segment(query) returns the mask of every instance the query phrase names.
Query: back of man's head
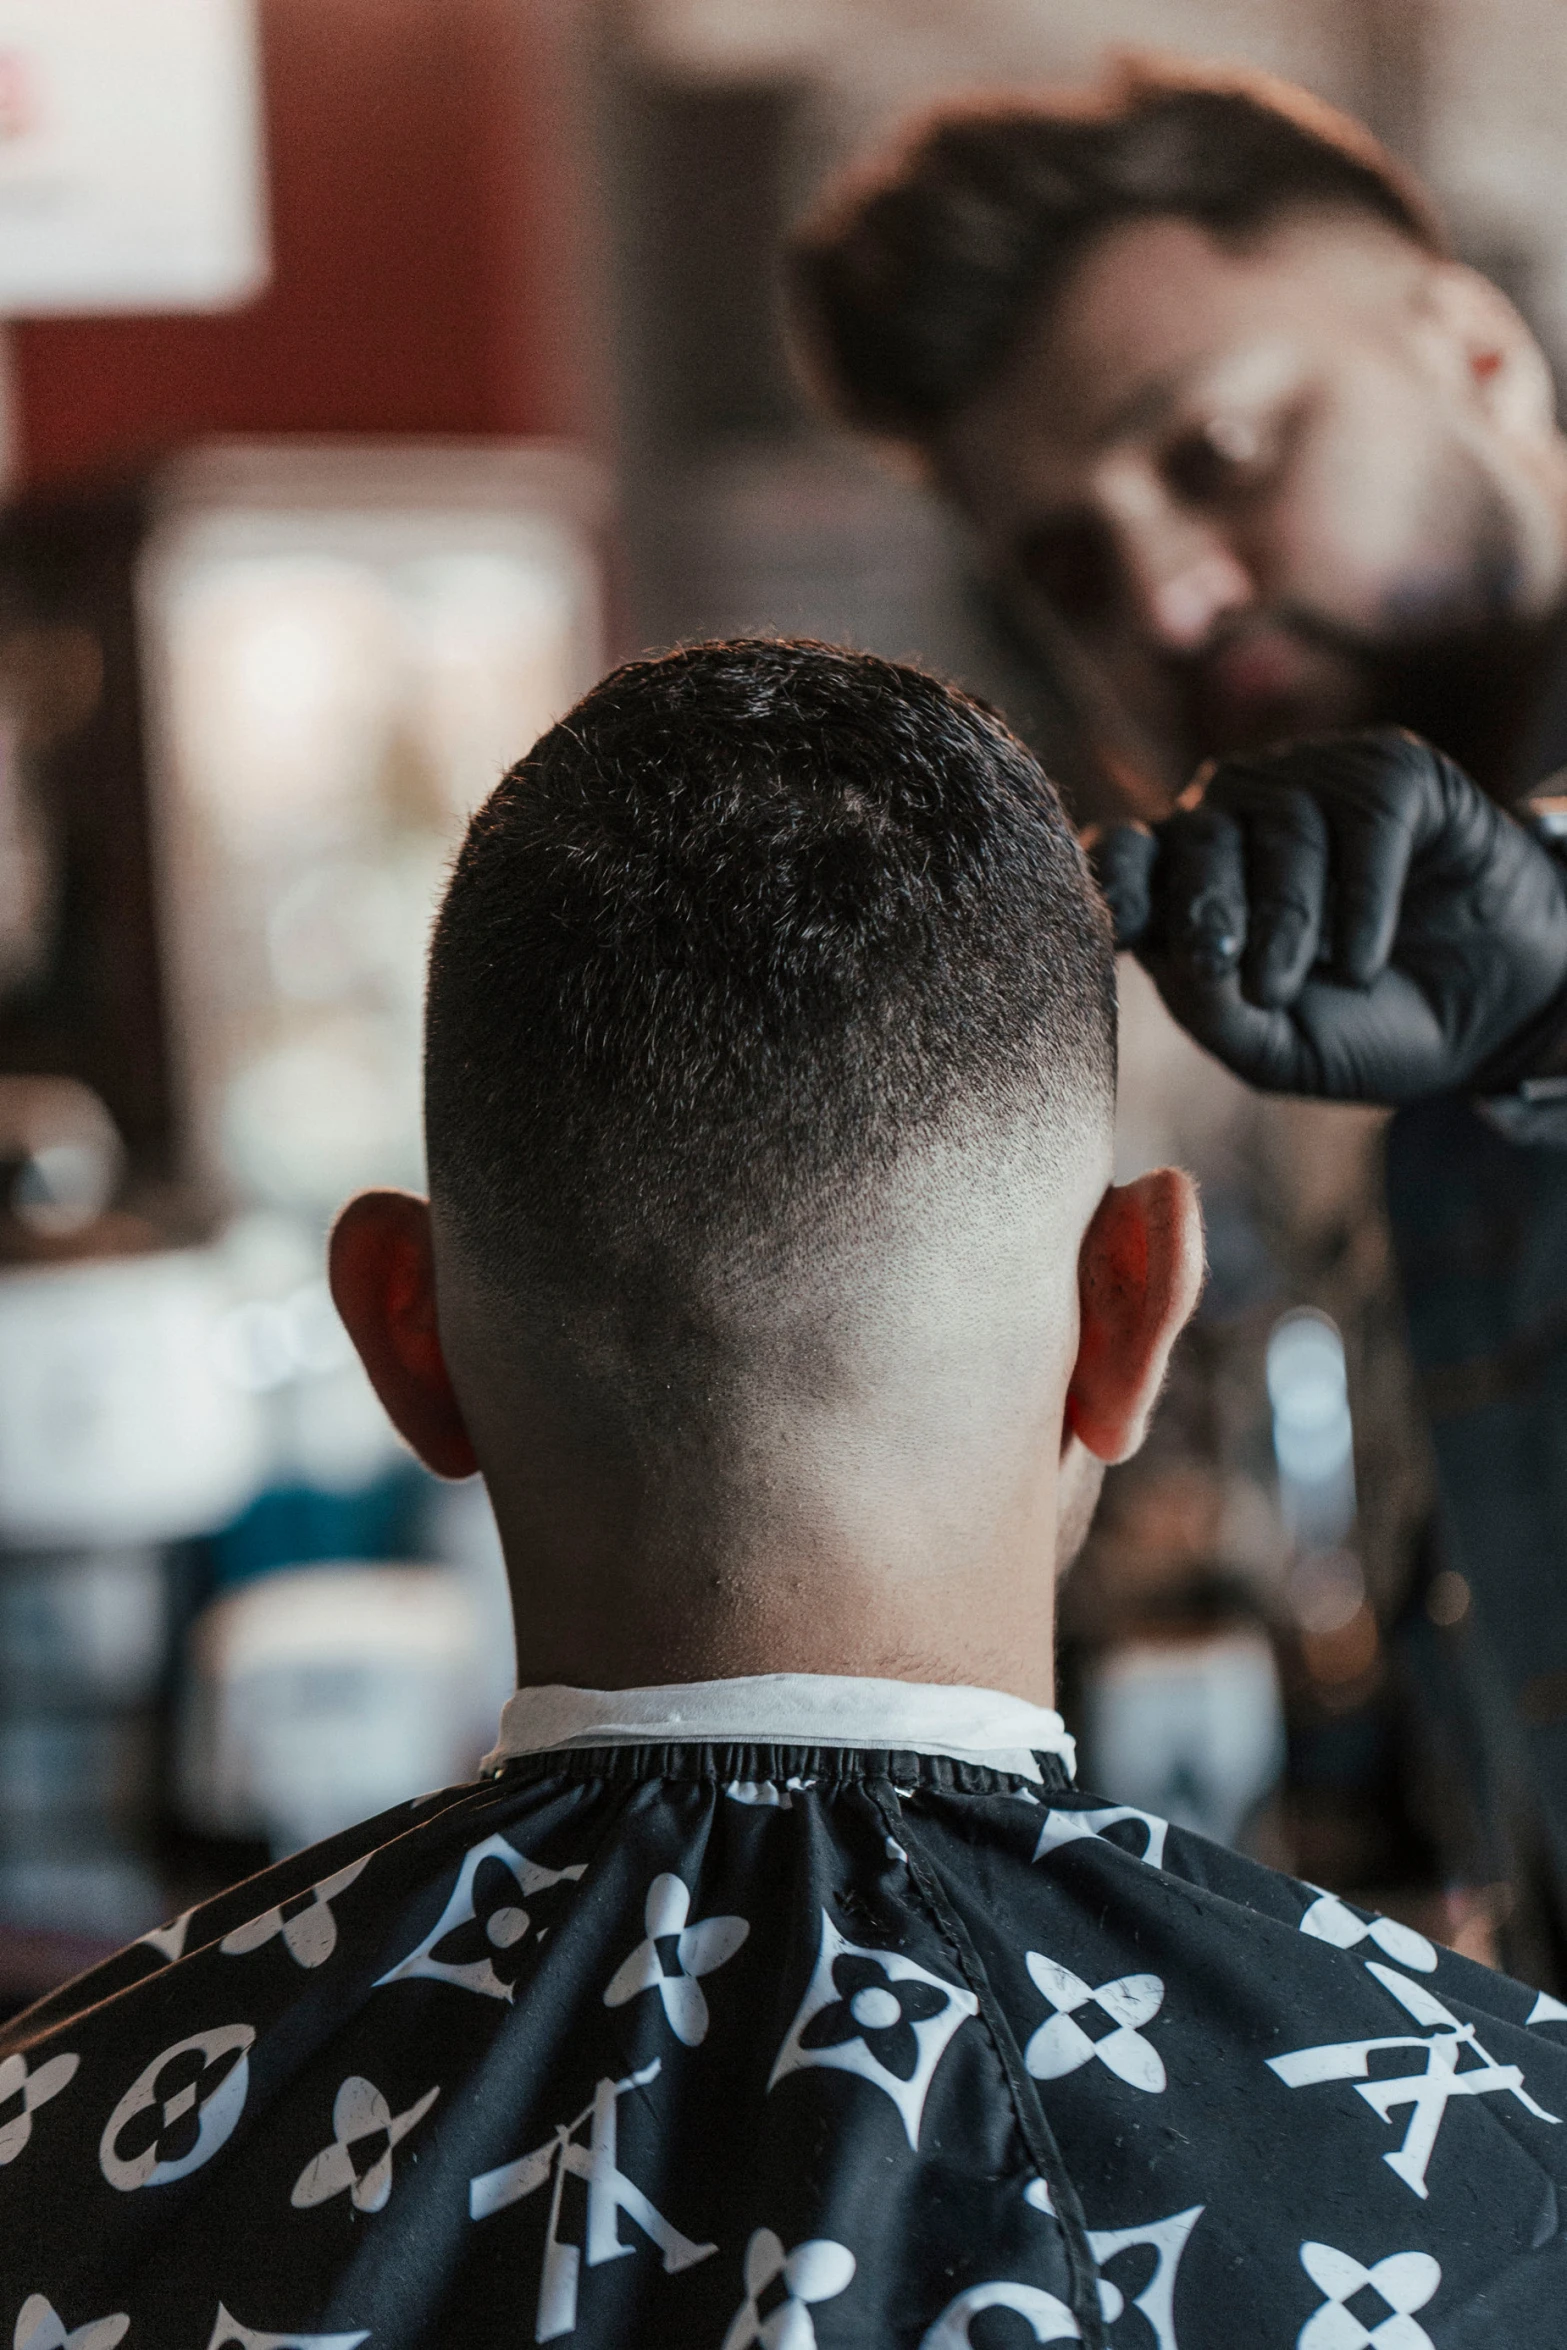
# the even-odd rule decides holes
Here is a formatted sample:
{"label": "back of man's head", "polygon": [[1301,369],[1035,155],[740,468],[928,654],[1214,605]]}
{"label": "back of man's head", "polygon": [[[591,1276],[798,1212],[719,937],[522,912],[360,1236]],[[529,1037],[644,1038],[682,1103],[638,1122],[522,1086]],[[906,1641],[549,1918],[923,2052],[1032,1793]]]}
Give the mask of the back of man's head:
{"label": "back of man's head", "polygon": [[1164,214],[1186,219],[1228,244],[1246,245],[1290,214],[1312,206],[1358,211],[1438,255],[1446,250],[1443,230],[1422,191],[1362,126],[1307,94],[1264,75],[1130,63],[1117,67],[1101,90],[1082,96],[1006,101],[941,110],[894,150],[834,193],[794,242],[793,270],[803,341],[829,398],[849,422],[911,443],[926,441],[1001,371],[1030,323],[1095,239],[1120,223]]}
{"label": "back of man's head", "polygon": [[862,1213],[866,1193],[921,1141],[984,1155],[991,1134],[1025,1132],[1066,1183],[1074,1163],[1101,1157],[1114,1093],[1114,978],[1106,923],[1053,786],[994,714],[918,670],[818,645],[769,641],[703,645],[615,671],[534,746],[473,818],[432,944],[427,1029],[427,1140],[433,1201],[464,1259],[503,1300],[555,1298],[568,1313],[637,1324],[650,1342],[720,1268],[811,1249],[813,1233]]}

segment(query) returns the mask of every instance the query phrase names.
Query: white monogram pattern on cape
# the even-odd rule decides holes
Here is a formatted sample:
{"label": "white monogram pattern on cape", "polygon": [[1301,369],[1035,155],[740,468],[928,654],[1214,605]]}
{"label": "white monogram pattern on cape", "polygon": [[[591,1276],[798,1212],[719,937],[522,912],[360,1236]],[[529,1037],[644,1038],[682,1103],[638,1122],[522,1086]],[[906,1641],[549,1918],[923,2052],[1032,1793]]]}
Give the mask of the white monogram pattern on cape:
{"label": "white monogram pattern on cape", "polygon": [[684,2044],[693,2048],[703,2042],[709,2027],[709,2011],[699,1978],[709,1974],[735,1955],[749,1934],[748,1921],[738,1916],[719,1916],[689,1924],[690,1892],[679,1878],[665,1873],[654,1880],[644,1903],[645,1936],[613,1975],[603,1995],[606,2006],[619,2007],[646,1989],[657,1988],[669,2027]]}
{"label": "white monogram pattern on cape", "polygon": [[1035,1778],[942,1757],[770,1745],[692,1748],[689,1770],[668,1743],[543,1756],[399,1811],[187,1914],[0,2032],[0,2350],[500,2350],[564,2340],[609,2350],[965,2350],[1077,2342],[1115,2350],[1349,2350],[1562,2350],[1567,2256],[1567,2003],[1489,1973],[1329,1892],[1272,1874],[1137,1809],[1077,1795],[1048,1751]]}

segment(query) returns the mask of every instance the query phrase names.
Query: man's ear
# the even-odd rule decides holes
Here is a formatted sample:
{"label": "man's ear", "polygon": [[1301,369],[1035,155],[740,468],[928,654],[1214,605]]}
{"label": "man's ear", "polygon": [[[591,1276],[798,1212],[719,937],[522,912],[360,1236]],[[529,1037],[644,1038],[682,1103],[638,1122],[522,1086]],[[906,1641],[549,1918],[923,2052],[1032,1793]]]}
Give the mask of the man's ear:
{"label": "man's ear", "polygon": [[1163,1168],[1106,1191],[1084,1237],[1079,1256],[1080,1337],[1066,1404],[1065,1430],[1108,1465],[1129,1458],[1142,1443],[1149,1416],[1161,1388],[1173,1343],[1195,1307],[1203,1279],[1203,1239],[1196,1189],[1189,1175]]}
{"label": "man's ear", "polygon": [[1502,290],[1480,272],[1460,262],[1443,262],[1432,267],[1422,280],[1418,302],[1423,321],[1433,333],[1449,365],[1456,361],[1464,389],[1504,432],[1529,440],[1554,431],[1555,389],[1550,367],[1538,342],[1524,318]]}
{"label": "man's ear", "polygon": [[369,1191],[354,1198],[340,1213],[330,1239],[329,1270],[333,1300],[393,1425],[428,1468],[441,1477],[460,1480],[478,1468],[442,1351],[438,1328],[430,1213],[427,1201],[399,1191]]}

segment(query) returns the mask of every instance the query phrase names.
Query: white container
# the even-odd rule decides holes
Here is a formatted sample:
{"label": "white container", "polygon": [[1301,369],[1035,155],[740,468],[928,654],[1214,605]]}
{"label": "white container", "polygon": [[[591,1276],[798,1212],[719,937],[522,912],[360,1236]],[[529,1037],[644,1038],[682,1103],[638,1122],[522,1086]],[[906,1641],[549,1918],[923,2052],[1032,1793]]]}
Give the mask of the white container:
{"label": "white container", "polygon": [[1113,1799],[1231,1845],[1279,1777],[1286,1757],[1283,1706],[1272,1648],[1260,1630],[1238,1628],[1185,1642],[1136,1641],[1111,1651],[1097,1663],[1085,1691],[1085,1780]]}
{"label": "white container", "polygon": [[266,1433],[256,1399],[221,1374],[216,1335],[233,1302],[232,1282],[210,1252],[191,1250],[10,1272],[0,1276],[0,1545],[13,1549],[66,1549],[163,1543],[214,1530],[234,1518],[258,1490],[266,1474]]}
{"label": "white container", "polygon": [[211,1604],[192,1628],[178,1762],[179,1806],[191,1824],[209,1833],[267,1837],[279,1854],[301,1848],[396,1803],[469,1777],[495,1731],[487,1706],[491,1681],[481,1617],[463,1573],[440,1567],[344,1565],[272,1573]]}

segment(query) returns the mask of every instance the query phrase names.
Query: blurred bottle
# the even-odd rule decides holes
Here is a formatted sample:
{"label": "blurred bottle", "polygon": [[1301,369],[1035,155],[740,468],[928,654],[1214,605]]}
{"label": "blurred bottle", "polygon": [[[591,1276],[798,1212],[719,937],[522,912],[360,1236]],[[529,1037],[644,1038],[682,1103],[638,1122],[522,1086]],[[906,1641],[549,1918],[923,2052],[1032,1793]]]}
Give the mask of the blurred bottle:
{"label": "blurred bottle", "polygon": [[[193,1249],[18,1265],[0,1273],[0,1926],[120,1939],[155,1923],[164,1905],[154,1863],[170,1653],[172,1546],[233,1517],[264,1472],[263,1432],[252,1399],[213,1375],[213,1345],[230,1299],[223,1268],[210,1252]],[[68,1216],[68,1178],[82,1207],[83,1173],[41,1153],[20,1157],[24,1207],[48,1212],[40,1241],[88,1243],[94,1216]]]}

